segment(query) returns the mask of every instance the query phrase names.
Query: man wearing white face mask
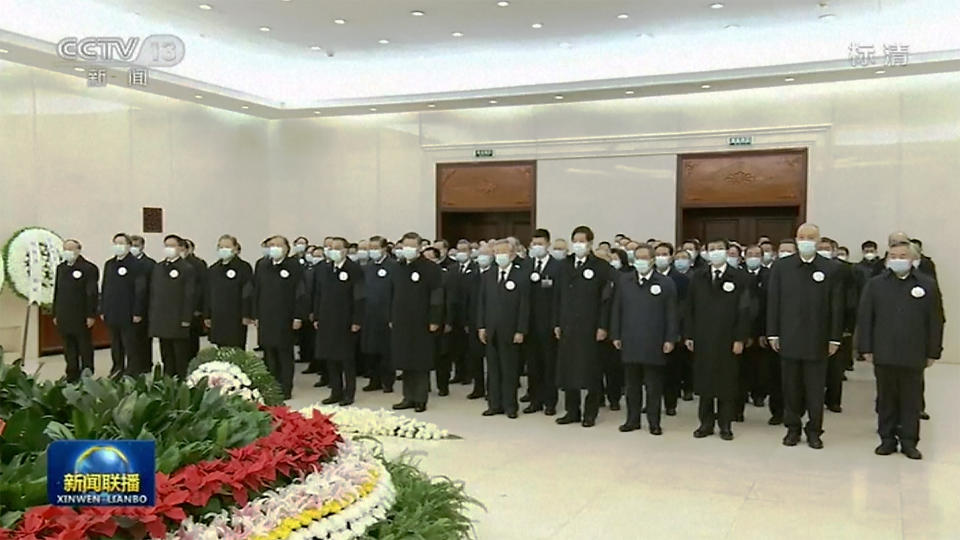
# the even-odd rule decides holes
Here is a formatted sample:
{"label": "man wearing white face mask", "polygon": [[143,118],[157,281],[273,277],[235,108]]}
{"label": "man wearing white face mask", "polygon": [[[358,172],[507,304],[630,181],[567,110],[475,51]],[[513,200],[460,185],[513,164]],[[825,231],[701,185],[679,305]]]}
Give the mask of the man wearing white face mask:
{"label": "man wearing white face mask", "polygon": [[[590,227],[580,226],[573,230],[571,239],[574,257],[563,262],[558,280],[556,321],[554,331],[559,341],[557,369],[559,386],[563,389],[566,413],[555,421],[560,425],[581,422],[583,427],[594,427],[601,401],[603,368],[600,355],[600,344],[607,339],[607,334],[613,289],[611,281],[614,274],[609,264],[596,256],[590,251],[594,236]],[[581,393],[584,389],[587,393],[581,408]]]}
{"label": "man wearing white face mask", "polygon": [[550,254],[553,259],[558,261],[562,261],[566,259],[568,255],[568,246],[566,240],[562,238],[558,238],[553,241],[552,246],[550,250]]}
{"label": "man wearing white face mask", "polygon": [[550,232],[545,229],[537,229],[533,234],[529,251],[531,258],[532,269],[530,275],[530,331],[524,349],[526,356],[528,386],[531,399],[529,406],[524,409],[523,413],[534,413],[544,409],[547,416],[555,416],[558,397],[556,383],[557,342],[553,330],[555,320],[554,313],[554,285],[559,273],[561,262],[553,258],[547,251],[550,244]]}
{"label": "man wearing white face mask", "polygon": [[253,270],[249,264],[241,259],[237,252],[238,242],[234,236],[226,234],[219,237],[217,253],[218,259],[207,271],[208,293],[205,298],[204,315],[204,324],[208,329],[210,342],[221,347],[233,347],[245,349],[247,332],[247,326],[251,321],[251,304],[253,293]]}
{"label": "man wearing white face mask", "polygon": [[922,455],[917,448],[923,404],[923,372],[941,357],[943,328],[940,291],[935,280],[912,267],[917,255],[908,242],[897,242],[889,248],[886,264],[888,270],[870,280],[863,292],[858,318],[858,347],[866,361],[873,363],[877,382],[878,431],[882,443],[874,450],[877,455],[888,455],[896,452],[898,441],[903,454],[912,459],[921,459]]}
{"label": "man wearing white face mask", "polygon": [[362,266],[366,266],[369,262],[370,258],[369,253],[369,241],[365,239],[360,241],[357,245],[357,262]]}
{"label": "man wearing white face mask", "polygon": [[[473,384],[473,389],[466,398],[471,400],[484,398],[486,394],[485,345],[479,339],[477,328],[479,316],[475,300],[467,315],[470,321],[467,366],[469,377]],[[477,270],[472,282],[473,289],[471,294],[474,299],[478,298],[483,277],[492,270],[494,258],[493,251],[493,245],[484,241],[478,249],[476,266]]]}
{"label": "man wearing white face mask", "polygon": [[[784,423],[788,431],[782,442],[787,446],[795,446],[799,443],[802,430],[806,432],[808,445],[815,449],[822,449],[822,427],[827,358],[837,352],[842,341],[844,298],[837,265],[816,253],[817,242],[820,238],[819,228],[812,224],[803,224],[798,229],[796,242],[799,254],[779,261],[773,267],[769,281],[766,330],[771,347],[780,354],[782,371],[784,406]],[[806,426],[801,425],[804,410],[809,415]]]}
{"label": "man wearing white face mask", "polygon": [[483,416],[505,414],[514,420],[518,415],[517,389],[519,385],[520,363],[520,348],[529,329],[529,298],[530,282],[528,272],[513,263],[516,256],[513,245],[507,240],[500,240],[494,246],[496,269],[485,274],[481,281],[478,297],[478,338],[485,346],[489,372],[489,405]]}
{"label": "man wearing white face mask", "polygon": [[774,246],[770,240],[766,240],[758,244],[762,251],[762,266],[769,270],[775,261],[777,255],[774,249]]}
{"label": "man wearing white face mask", "polygon": [[290,398],[292,393],[294,360],[293,351],[297,332],[302,326],[309,313],[308,299],[302,277],[302,266],[295,257],[289,256],[290,244],[285,237],[277,235],[269,240],[270,262],[260,267],[254,274],[254,292],[251,308],[252,318],[258,329],[258,338],[264,352],[264,361],[284,393],[286,399]]}
{"label": "man wearing white face mask", "polygon": [[196,304],[195,298],[197,281],[193,265],[185,260],[182,255],[186,250],[186,241],[177,235],[169,235],[164,238],[164,260],[155,265],[151,279],[149,310],[149,326],[151,336],[159,338],[161,357],[163,362],[165,375],[185,378],[190,356],[190,328]]}
{"label": "man wearing white face mask", "polygon": [[149,371],[149,366],[144,365],[143,348],[137,339],[137,329],[142,325],[146,307],[147,279],[143,274],[138,262],[130,252],[130,237],[122,232],[113,237],[113,256],[104,263],[104,273],[101,300],[101,311],[104,321],[110,330],[112,363],[111,376],[117,377],[125,374],[133,376]]}
{"label": "man wearing white face mask", "polygon": [[380,236],[374,236],[369,239],[370,263],[363,268],[366,299],[363,322],[361,326],[361,352],[367,357],[370,364],[370,383],[361,390],[366,391],[382,390],[386,393],[392,393],[395,380],[395,372],[390,355],[390,333],[389,324],[392,287],[391,275],[396,269],[398,264],[388,253],[386,239]]}
{"label": "man wearing white face mask", "polygon": [[449,356],[453,369],[453,376],[449,382],[453,383],[468,384],[472,381],[468,374],[466,358],[469,340],[469,322],[472,317],[469,312],[476,309],[476,300],[474,294],[476,287],[473,281],[477,274],[476,264],[470,260],[470,242],[466,239],[460,239],[452,250],[454,263],[447,266],[455,301],[456,307],[451,324],[452,328],[448,335],[449,347]]}
{"label": "man wearing white face mask", "polygon": [[82,370],[94,371],[91,331],[97,317],[99,272],[96,266],[88,261],[80,254],[82,247],[78,241],[70,239],[64,242],[62,255],[63,261],[56,268],[53,308],[54,322],[63,340],[67,380],[71,382],[78,380]]}
{"label": "man wearing white face mask", "polygon": [[131,242],[130,253],[138,264],[138,271],[144,278],[144,302],[142,308],[142,318],[135,326],[135,337],[140,355],[141,366],[139,366],[141,374],[150,371],[153,365],[153,349],[152,340],[149,334],[148,316],[149,312],[150,282],[156,261],[145,254],[145,239],[138,235],[130,235]]}
{"label": "man wearing white face mask", "polygon": [[[667,360],[663,393],[664,407],[668,416],[676,415],[677,404],[682,395],[686,401],[692,400],[692,364],[689,352],[683,346],[674,346],[671,352],[667,354]],[[685,304],[690,274],[679,271],[674,267],[674,254],[679,258],[675,260],[690,263],[689,254],[682,250],[675,253],[673,244],[667,242],[662,242],[655,247],[654,265],[658,273],[671,279],[674,285],[677,304],[681,307]],[[683,326],[683,309],[677,309],[677,345],[680,337],[679,331]]]}
{"label": "man wearing white face mask", "polygon": [[844,311],[843,334],[840,347],[836,353],[828,358],[825,400],[825,404],[828,410],[838,413],[842,412],[842,387],[844,378],[844,372],[849,365],[852,369],[852,338],[856,322],[857,310],[859,299],[859,288],[856,284],[854,271],[851,265],[838,258],[839,247],[837,242],[830,238],[824,237],[817,244],[818,254],[831,259],[838,268],[838,277],[844,299]]}

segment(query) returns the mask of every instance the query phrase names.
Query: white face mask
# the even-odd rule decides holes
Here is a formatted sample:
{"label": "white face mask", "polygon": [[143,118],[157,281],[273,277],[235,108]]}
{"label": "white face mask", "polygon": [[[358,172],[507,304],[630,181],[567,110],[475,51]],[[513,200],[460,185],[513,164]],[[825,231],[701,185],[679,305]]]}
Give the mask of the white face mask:
{"label": "white face mask", "polygon": [[283,248],[278,246],[270,246],[269,251],[269,255],[273,260],[278,261],[283,259],[284,255]]}
{"label": "white face mask", "polygon": [[833,257],[833,252],[830,250],[818,250],[817,253],[821,256],[828,259],[832,259]]}
{"label": "white face mask", "polygon": [[873,252],[868,252],[863,254],[863,259],[867,261],[872,261],[876,259],[877,258],[877,254]]}
{"label": "white face mask", "polygon": [[369,259],[370,258],[369,251],[367,250],[357,250],[357,255],[360,261],[364,261]]}
{"label": "white face mask", "polygon": [[343,251],[336,249],[331,249],[328,253],[328,258],[334,263],[339,263],[343,258]]}
{"label": "white face mask", "polygon": [[726,260],[727,254],[726,250],[720,249],[708,251],[708,257],[711,263],[716,266],[722,265]]}
{"label": "white face mask", "polygon": [[142,253],[142,249],[140,247],[136,246],[131,246],[129,251],[133,256],[137,257]]}
{"label": "white face mask", "polygon": [[670,267],[671,260],[670,256],[659,255],[655,257],[655,263],[657,268],[662,271]]}
{"label": "white face mask", "polygon": [[178,248],[169,246],[165,246],[164,251],[165,258],[171,260],[177,257],[179,252]]}
{"label": "white face mask", "polygon": [[580,258],[586,256],[588,251],[587,248],[587,244],[582,242],[574,242],[572,245],[572,250],[575,255]]}
{"label": "white face mask", "polygon": [[65,261],[69,263],[73,263],[77,258],[77,252],[72,250],[66,250],[62,252],[62,257]]}
{"label": "white face mask", "polygon": [[531,257],[537,258],[541,258],[546,255],[546,247],[542,245],[531,245],[529,251]]}
{"label": "white face mask", "polygon": [[402,249],[402,254],[404,258],[409,261],[414,260],[417,256],[417,248],[410,246],[404,246]]}
{"label": "white face mask", "polygon": [[780,251],[777,258],[781,259],[794,255],[794,253],[789,251]]}
{"label": "white face mask", "polygon": [[613,268],[618,270],[621,269],[622,265],[621,260],[617,257],[616,257],[612,259],[610,263]]}
{"label": "white face mask", "polygon": [[380,249],[372,249],[370,250],[369,251],[369,258],[373,260],[378,260],[381,258],[382,254],[382,250]]}
{"label": "white face mask", "polygon": [[128,253],[129,249],[128,245],[124,243],[117,243],[113,245],[113,250],[114,254],[118,257],[123,257]]}
{"label": "white face mask", "polygon": [[218,248],[218,255],[221,260],[226,261],[233,257],[233,249],[225,247]]}
{"label": "white face mask", "polygon": [[568,253],[564,250],[560,249],[554,249],[550,252],[552,257],[556,260],[562,260],[566,258],[567,254]]}
{"label": "white face mask", "polygon": [[796,240],[798,250],[803,257],[809,257],[813,255],[816,251],[816,241],[812,240]]}

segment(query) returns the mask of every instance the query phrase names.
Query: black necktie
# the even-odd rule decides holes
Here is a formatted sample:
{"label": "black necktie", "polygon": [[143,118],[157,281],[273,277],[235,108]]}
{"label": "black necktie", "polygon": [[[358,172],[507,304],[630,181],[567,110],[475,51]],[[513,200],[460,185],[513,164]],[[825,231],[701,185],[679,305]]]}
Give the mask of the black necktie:
{"label": "black necktie", "polygon": [[505,280],[506,276],[506,271],[504,270],[500,270],[499,280],[498,283],[502,283]]}
{"label": "black necktie", "polygon": [[543,266],[543,262],[542,260],[538,260],[537,262],[536,269],[536,273],[540,274],[541,273],[542,273]]}
{"label": "black necktie", "polygon": [[576,269],[580,269],[583,264],[583,261],[578,260],[577,262],[576,260],[576,266],[575,264]]}
{"label": "black necktie", "polygon": [[716,281],[720,280],[721,276],[721,270],[717,269],[715,269],[714,272],[714,280]]}

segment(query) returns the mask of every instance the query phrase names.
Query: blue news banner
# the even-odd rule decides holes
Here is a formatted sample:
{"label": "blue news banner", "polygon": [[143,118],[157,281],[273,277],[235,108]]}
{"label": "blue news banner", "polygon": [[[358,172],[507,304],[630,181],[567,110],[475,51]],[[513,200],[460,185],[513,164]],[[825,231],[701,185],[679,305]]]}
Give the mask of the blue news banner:
{"label": "blue news banner", "polygon": [[51,504],[63,506],[153,506],[155,502],[155,441],[119,440],[60,440],[54,442],[48,447],[47,478],[48,499]]}

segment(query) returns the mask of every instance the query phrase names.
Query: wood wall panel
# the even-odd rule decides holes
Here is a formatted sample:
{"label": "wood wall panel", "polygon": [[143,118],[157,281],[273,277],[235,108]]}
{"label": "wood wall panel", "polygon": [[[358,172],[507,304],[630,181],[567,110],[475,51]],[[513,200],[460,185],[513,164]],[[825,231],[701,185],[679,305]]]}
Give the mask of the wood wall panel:
{"label": "wood wall panel", "polygon": [[762,206],[805,206],[806,191],[807,153],[805,149],[729,152],[725,153],[680,155],[678,166],[678,202],[681,207]]}
{"label": "wood wall panel", "polygon": [[523,162],[437,164],[438,211],[460,211],[531,210],[535,205],[535,192],[536,162]]}

